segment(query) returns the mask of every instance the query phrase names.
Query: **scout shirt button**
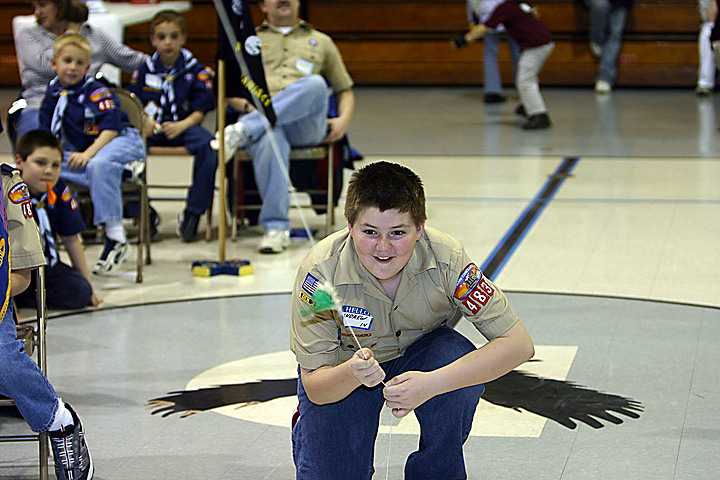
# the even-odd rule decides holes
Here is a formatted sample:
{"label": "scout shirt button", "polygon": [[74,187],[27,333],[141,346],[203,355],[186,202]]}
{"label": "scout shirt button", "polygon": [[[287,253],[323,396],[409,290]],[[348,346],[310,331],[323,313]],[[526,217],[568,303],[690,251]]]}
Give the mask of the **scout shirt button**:
{"label": "scout shirt button", "polygon": [[398,337],[401,335],[401,330],[399,330],[395,333],[397,338]]}

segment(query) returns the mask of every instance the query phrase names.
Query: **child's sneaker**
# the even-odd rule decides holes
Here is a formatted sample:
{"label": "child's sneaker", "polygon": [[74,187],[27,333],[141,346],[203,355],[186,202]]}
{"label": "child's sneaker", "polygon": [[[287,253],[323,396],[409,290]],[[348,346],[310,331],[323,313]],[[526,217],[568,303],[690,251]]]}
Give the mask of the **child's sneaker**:
{"label": "child's sneaker", "polygon": [[199,215],[191,212],[186,209],[178,215],[178,226],[176,232],[179,237],[185,242],[192,242],[196,239],[199,220]]}
{"label": "child's sneaker", "polygon": [[130,182],[136,184],[140,184],[142,180],[146,165],[144,161],[140,160],[136,160],[125,164],[124,169],[122,175],[122,180]]}
{"label": "child's sneaker", "polygon": [[58,480],[88,480],[92,479],[94,471],[92,461],[85,440],[85,436],[83,427],[77,415],[70,405],[65,404],[65,406],[71,414],[73,419],[74,425],[55,431],[48,432],[53,454],[56,475]]}
{"label": "child's sneaker", "polygon": [[108,274],[117,269],[117,268],[124,260],[128,253],[129,247],[127,243],[122,243],[106,238],[103,251],[93,268],[93,272],[98,275]]}

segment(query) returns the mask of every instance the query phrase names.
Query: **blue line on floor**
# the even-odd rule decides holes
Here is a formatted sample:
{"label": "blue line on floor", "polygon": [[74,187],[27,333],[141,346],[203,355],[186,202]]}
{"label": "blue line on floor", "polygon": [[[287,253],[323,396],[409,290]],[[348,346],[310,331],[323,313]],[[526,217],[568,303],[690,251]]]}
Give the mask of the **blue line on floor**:
{"label": "blue line on floor", "polygon": [[482,265],[481,269],[486,277],[493,281],[505,264],[554,195],[579,161],[579,157],[566,157],[557,169],[549,178],[543,188],[532,201]]}

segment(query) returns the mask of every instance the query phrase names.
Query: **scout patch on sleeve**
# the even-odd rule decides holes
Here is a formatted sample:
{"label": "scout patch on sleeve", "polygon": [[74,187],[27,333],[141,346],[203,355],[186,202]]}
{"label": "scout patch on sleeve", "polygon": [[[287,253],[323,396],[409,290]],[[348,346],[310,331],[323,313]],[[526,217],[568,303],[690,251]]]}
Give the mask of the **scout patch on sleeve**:
{"label": "scout patch on sleeve", "polygon": [[21,204],[30,200],[30,196],[28,186],[23,182],[19,182],[10,189],[8,193],[8,197],[10,201],[14,204]]}
{"label": "scout patch on sleeve", "polygon": [[212,90],[212,80],[208,72],[204,69],[199,71],[197,75],[197,79],[205,84],[205,85],[208,90]]}
{"label": "scout patch on sleeve", "polygon": [[466,297],[469,292],[476,286],[479,280],[479,276],[481,275],[479,268],[473,263],[469,263],[459,276],[454,294],[454,297],[461,300]]}
{"label": "scout patch on sleeve", "polygon": [[373,320],[372,315],[365,309],[358,307],[343,305],[342,310],[343,324],[347,327],[349,327],[366,330],[370,330]]}
{"label": "scout patch on sleeve", "polygon": [[310,274],[308,273],[305,278],[303,282],[302,287],[299,293],[299,299],[308,305],[314,308],[314,302],[312,296],[319,284],[319,280]]}
{"label": "scout patch on sleeve", "polygon": [[105,98],[111,98],[112,96],[111,91],[106,87],[100,87],[92,92],[89,97],[92,102],[97,104],[101,100]]}
{"label": "scout patch on sleeve", "polygon": [[494,289],[482,275],[481,271],[473,264],[469,264],[461,274],[460,274],[454,297],[462,301],[462,303],[473,315],[478,313],[488,302],[494,293]]}

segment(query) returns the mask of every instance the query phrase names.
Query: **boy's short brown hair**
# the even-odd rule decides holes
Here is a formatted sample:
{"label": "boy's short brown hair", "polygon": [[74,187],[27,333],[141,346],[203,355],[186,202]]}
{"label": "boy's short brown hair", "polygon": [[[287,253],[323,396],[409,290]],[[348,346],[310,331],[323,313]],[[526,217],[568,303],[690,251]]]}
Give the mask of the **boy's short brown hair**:
{"label": "boy's short brown hair", "polygon": [[61,160],[63,156],[63,152],[60,140],[50,132],[46,130],[37,129],[35,130],[31,130],[22,135],[17,142],[16,149],[16,154],[24,161],[36,150],[43,147],[49,147],[57,150],[60,154]]}
{"label": "boy's short brown hair", "polygon": [[353,173],[349,182],[345,206],[345,218],[352,227],[362,209],[375,207],[382,212],[396,208],[400,213],[409,213],[412,220],[417,227],[426,221],[425,195],[422,182],[418,175],[406,167],[393,163],[382,161],[370,164]]}
{"label": "boy's short brown hair", "polygon": [[84,51],[87,55],[87,59],[89,64],[92,54],[92,48],[88,40],[80,34],[74,33],[67,33],[58,37],[53,44],[53,54],[55,58],[57,58],[61,50],[67,46],[72,45],[77,47]]}
{"label": "boy's short brown hair", "polygon": [[183,16],[177,12],[173,10],[166,9],[158,12],[151,20],[150,25],[150,34],[151,38],[155,33],[155,29],[159,24],[167,22],[173,23],[177,25],[180,29],[183,36],[186,32],[186,25],[185,20]]}

